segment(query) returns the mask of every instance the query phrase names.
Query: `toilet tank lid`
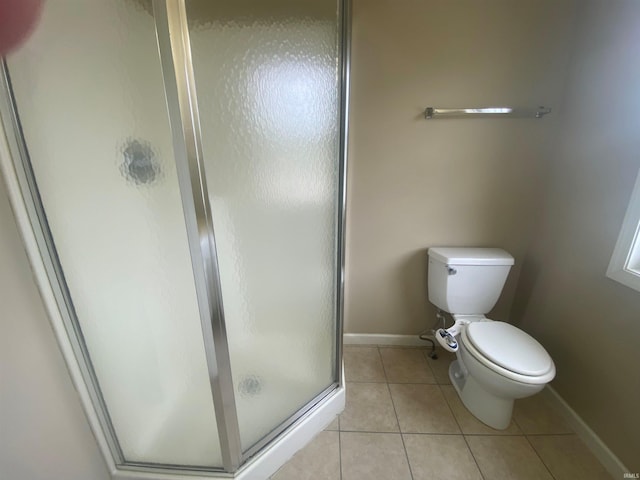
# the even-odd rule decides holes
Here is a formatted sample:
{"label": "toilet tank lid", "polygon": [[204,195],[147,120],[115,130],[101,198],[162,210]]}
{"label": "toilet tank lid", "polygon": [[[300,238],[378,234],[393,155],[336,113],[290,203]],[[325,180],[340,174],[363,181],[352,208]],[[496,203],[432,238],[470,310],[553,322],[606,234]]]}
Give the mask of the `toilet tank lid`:
{"label": "toilet tank lid", "polygon": [[432,247],[428,249],[428,255],[432,258],[449,265],[494,265],[499,266],[514,265],[514,257],[504,250],[497,248],[456,247]]}

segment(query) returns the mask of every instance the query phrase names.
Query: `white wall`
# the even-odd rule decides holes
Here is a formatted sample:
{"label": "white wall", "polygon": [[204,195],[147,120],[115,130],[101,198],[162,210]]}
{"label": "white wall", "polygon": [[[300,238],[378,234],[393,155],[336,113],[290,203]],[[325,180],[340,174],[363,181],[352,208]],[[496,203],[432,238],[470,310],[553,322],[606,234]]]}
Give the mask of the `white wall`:
{"label": "white wall", "polygon": [[9,204],[3,179],[0,174],[0,478],[10,480],[108,480],[110,476],[90,429],[67,371],[37,289]]}

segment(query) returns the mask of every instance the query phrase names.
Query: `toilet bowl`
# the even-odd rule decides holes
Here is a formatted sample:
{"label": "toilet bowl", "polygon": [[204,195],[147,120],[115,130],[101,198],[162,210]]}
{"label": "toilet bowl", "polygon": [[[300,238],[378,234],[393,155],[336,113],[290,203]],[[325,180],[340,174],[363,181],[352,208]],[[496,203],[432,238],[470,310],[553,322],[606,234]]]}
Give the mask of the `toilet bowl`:
{"label": "toilet bowl", "polygon": [[506,429],[509,425],[515,399],[527,397],[539,392],[555,375],[555,365],[545,349],[532,337],[508,323],[486,319],[485,321],[472,322],[464,326],[459,336],[459,348],[456,361],[451,364],[449,374],[452,383],[463,403],[471,413],[484,423],[496,429]]}
{"label": "toilet bowl", "polygon": [[453,385],[466,408],[481,421],[496,429],[504,429],[509,426],[515,399],[527,397],[538,392],[555,377],[555,365],[546,350],[531,336],[509,323],[491,320],[485,316],[496,304],[514,260],[512,256],[503,250],[495,248],[436,247],[428,250],[429,264],[428,279],[429,301],[440,309],[451,314],[455,322],[451,328],[436,330],[436,339],[445,349],[456,353],[457,359],[449,367],[449,375]]}

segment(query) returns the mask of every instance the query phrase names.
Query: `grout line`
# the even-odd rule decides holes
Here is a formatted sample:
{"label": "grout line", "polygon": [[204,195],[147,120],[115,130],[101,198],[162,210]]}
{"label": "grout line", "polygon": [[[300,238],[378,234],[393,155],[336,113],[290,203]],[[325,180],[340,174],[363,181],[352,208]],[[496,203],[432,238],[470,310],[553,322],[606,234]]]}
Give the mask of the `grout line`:
{"label": "grout line", "polygon": [[386,385],[389,393],[397,423],[404,452],[405,452],[405,456],[411,479],[413,480],[413,475],[411,465],[409,459],[408,454],[400,426],[399,420],[392,393],[391,392],[389,384],[386,370],[379,346],[378,349],[378,353],[380,357],[382,364],[384,373],[387,380]]}
{"label": "grout line", "polygon": [[516,409],[516,401],[514,400],[513,410],[512,411],[511,420],[518,428],[524,435],[524,430],[519,424],[516,419],[514,414]]}
{"label": "grout line", "polygon": [[523,435],[568,435],[575,434],[575,432],[571,432],[551,433],[529,433],[525,432],[525,430],[519,423],[516,418],[515,411],[518,404],[518,400],[516,400],[514,404],[514,412],[512,415],[512,420],[515,425],[519,428]]}
{"label": "grout line", "polygon": [[[403,432],[401,433],[416,435],[430,435],[453,436],[459,436],[461,435],[473,437],[484,437],[488,436],[495,437],[522,437],[527,435],[521,434],[511,434],[481,433],[449,433],[415,432]],[[393,432],[367,432],[370,433],[395,433]],[[356,432],[358,431],[343,430],[346,432]]]}
{"label": "grout line", "polygon": [[445,403],[449,409],[461,433],[461,435],[464,441],[466,446],[474,461],[482,479],[485,479],[484,473],[483,473],[477,460],[470,446],[458,420],[454,412],[445,395],[441,385],[438,385],[441,394],[445,401]]}
{"label": "grout line", "polygon": [[[427,351],[426,350],[422,352],[422,356],[423,360],[426,365],[429,372],[430,372],[435,384],[439,384],[436,374],[429,361],[429,359]],[[413,382],[409,382],[407,383],[411,383]]]}
{"label": "grout line", "polygon": [[394,345],[390,344],[388,345],[378,345],[378,348],[389,349],[398,349],[415,350],[419,350],[430,349],[430,346],[424,345]]}
{"label": "grout line", "polygon": [[485,476],[481,469],[477,459],[467,440],[466,435],[463,434],[462,436],[467,447],[471,455],[482,478],[485,479]]}
{"label": "grout line", "polygon": [[405,456],[409,470],[410,474],[412,480],[414,479],[411,465],[406,447],[404,436],[401,432],[400,436],[405,454]]}
{"label": "grout line", "polygon": [[[382,432],[380,431],[358,430],[341,430],[342,432],[347,433],[367,433],[396,434],[417,435],[440,436],[460,436],[464,434],[458,433],[442,433],[420,432],[401,432],[397,431],[393,432],[387,431]],[[516,435],[508,435],[511,436],[518,436]],[[502,436],[508,436],[506,435],[499,435]],[[476,436],[481,436],[480,434]]]}
{"label": "grout line", "polygon": [[394,432],[366,431],[346,430],[345,430],[341,432],[344,433],[365,434],[370,434],[391,435],[402,435],[402,433],[400,432]]}
{"label": "grout line", "polygon": [[356,381],[350,380],[345,383],[379,383],[377,384],[386,383],[394,384],[415,385],[440,385],[440,384],[436,382],[432,383],[426,382],[403,382],[373,381]]}
{"label": "grout line", "polygon": [[459,429],[461,435],[464,435],[464,432],[460,425],[456,416],[443,390],[442,385],[438,384],[438,389],[441,395],[444,400],[445,405],[446,405],[455,421]]}
{"label": "grout line", "polygon": [[385,381],[357,381],[349,380],[344,383],[349,384],[381,384],[388,383]]}
{"label": "grout line", "polygon": [[[376,347],[376,351],[377,351],[380,362],[381,363],[385,379],[385,382],[387,385],[388,386],[389,381],[386,370],[383,357],[382,358],[382,354],[380,351],[380,347]],[[396,421],[397,419],[397,414],[396,416]]]}
{"label": "grout line", "polygon": [[437,347],[435,352],[439,355],[437,359],[431,359],[426,351],[423,352],[423,355],[433,374],[435,380],[438,385],[452,385],[448,377],[448,370],[447,373],[445,382],[440,382],[436,374],[434,367],[432,366],[433,362],[440,362],[448,365],[455,360],[455,355],[453,359],[446,354],[450,353],[439,347]]}
{"label": "grout line", "polygon": [[[422,385],[437,386],[441,386],[441,384],[437,383],[433,383],[415,382],[398,382],[394,381],[392,382],[385,382],[391,385]],[[447,386],[447,384],[442,384],[442,387],[443,386]]]}
{"label": "grout line", "polygon": [[525,435],[526,442],[527,442],[541,462],[550,475],[552,479],[556,479],[556,478],[551,471],[547,465],[538,452],[530,441],[528,437]]}
{"label": "grout line", "polygon": [[[340,480],[342,480],[343,473],[342,472],[342,443],[341,439],[342,433],[339,428],[338,430],[338,434],[339,454],[339,472]],[[339,421],[339,416],[338,418],[338,423]]]}

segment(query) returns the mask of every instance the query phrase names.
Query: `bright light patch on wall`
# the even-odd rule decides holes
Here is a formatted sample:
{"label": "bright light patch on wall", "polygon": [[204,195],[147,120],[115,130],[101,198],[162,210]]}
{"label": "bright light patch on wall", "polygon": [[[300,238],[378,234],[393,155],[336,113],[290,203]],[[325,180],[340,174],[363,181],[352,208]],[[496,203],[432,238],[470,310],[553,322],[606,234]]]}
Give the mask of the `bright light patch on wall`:
{"label": "bright light patch on wall", "polygon": [[640,172],[639,172],[631,197],[612,257],[607,272],[608,277],[636,290],[640,291]]}
{"label": "bright light patch on wall", "polygon": [[507,107],[499,108],[494,107],[492,108],[479,108],[465,109],[463,112],[473,114],[508,114],[512,112],[512,108]]}

